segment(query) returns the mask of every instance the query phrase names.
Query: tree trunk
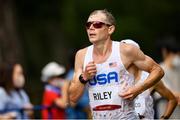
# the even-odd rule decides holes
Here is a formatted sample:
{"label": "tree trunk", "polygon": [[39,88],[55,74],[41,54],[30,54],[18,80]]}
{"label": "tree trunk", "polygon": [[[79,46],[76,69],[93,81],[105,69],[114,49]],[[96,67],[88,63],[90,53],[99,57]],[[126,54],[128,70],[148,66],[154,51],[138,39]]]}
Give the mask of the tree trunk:
{"label": "tree trunk", "polygon": [[0,0],[0,63],[5,62],[13,62],[18,60],[20,56],[20,51],[19,42],[17,38],[16,28],[15,23],[14,9],[13,4],[14,6],[13,0]]}

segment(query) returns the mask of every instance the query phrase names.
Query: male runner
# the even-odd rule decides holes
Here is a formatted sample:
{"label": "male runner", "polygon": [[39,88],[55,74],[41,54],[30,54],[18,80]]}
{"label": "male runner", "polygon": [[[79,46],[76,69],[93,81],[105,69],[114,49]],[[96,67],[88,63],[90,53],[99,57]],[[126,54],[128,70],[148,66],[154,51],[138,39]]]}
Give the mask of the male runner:
{"label": "male runner", "polygon": [[[137,119],[134,109],[133,100],[136,96],[145,90],[149,88],[158,82],[162,77],[164,73],[160,66],[149,57],[144,55],[142,51],[135,46],[123,43],[117,42],[111,40],[111,36],[115,29],[115,20],[111,13],[106,10],[94,10],[90,15],[87,21],[86,26],[88,36],[90,41],[92,45],[83,49],[79,50],[76,55],[75,62],[75,69],[74,78],[69,88],[70,98],[70,103],[76,103],[82,94],[87,84],[89,91],[89,96],[92,113],[94,119]],[[146,71],[150,73],[148,77],[143,84],[138,86],[134,86],[134,75],[135,70],[129,68],[134,65],[138,68],[142,70]]]}

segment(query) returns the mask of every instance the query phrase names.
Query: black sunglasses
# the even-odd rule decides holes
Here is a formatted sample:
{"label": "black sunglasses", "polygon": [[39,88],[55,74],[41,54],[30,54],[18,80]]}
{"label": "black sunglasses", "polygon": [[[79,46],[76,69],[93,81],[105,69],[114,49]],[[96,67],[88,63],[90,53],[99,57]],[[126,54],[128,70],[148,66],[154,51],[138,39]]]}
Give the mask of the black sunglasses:
{"label": "black sunglasses", "polygon": [[92,27],[99,29],[97,28],[102,28],[103,25],[110,26],[112,25],[108,24],[107,24],[103,22],[97,21],[93,21],[91,22],[87,22],[85,26],[86,26],[86,29],[89,29],[92,24],[94,26]]}

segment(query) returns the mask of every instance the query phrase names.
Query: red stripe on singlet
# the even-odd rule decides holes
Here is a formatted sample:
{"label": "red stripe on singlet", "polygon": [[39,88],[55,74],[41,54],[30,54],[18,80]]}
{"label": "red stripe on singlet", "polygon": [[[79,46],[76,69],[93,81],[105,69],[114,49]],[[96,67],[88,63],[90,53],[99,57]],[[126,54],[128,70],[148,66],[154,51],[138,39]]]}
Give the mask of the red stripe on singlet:
{"label": "red stripe on singlet", "polygon": [[93,107],[93,111],[102,111],[109,110],[113,110],[121,108],[121,105],[102,105],[98,106],[97,105],[94,109]]}

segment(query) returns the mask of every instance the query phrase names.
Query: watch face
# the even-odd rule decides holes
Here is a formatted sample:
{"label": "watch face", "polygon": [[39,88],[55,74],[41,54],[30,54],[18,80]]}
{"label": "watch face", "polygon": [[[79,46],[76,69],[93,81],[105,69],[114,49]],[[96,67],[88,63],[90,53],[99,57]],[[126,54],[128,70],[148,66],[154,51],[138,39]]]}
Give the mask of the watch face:
{"label": "watch face", "polygon": [[80,76],[80,79],[83,79],[82,73]]}
{"label": "watch face", "polygon": [[83,78],[82,73],[79,77],[79,81],[84,84],[85,84],[89,81],[85,81]]}

